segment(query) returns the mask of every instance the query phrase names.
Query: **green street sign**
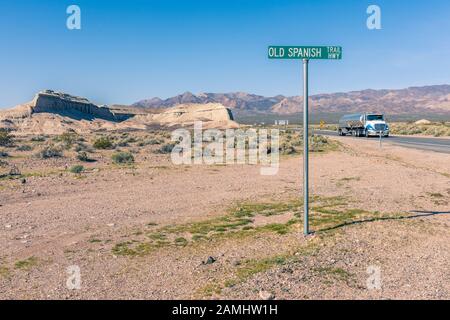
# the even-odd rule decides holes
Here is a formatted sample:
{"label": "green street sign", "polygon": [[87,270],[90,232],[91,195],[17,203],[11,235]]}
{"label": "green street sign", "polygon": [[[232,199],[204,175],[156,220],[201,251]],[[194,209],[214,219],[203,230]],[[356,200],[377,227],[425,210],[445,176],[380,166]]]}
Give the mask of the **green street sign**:
{"label": "green street sign", "polygon": [[271,59],[342,59],[342,47],[338,46],[268,46],[268,58]]}

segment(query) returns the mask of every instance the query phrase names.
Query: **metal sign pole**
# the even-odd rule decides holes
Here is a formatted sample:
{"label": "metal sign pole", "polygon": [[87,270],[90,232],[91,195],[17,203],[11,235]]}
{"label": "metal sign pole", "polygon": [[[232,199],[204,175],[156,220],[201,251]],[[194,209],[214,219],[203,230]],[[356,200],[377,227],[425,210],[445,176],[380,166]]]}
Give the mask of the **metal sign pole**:
{"label": "metal sign pole", "polygon": [[304,150],[303,159],[304,165],[303,182],[304,204],[304,234],[309,235],[309,191],[308,187],[309,183],[309,165],[308,127],[309,123],[308,116],[308,64],[309,60],[326,59],[338,60],[342,59],[342,47],[338,46],[268,46],[268,59],[294,59],[303,60],[303,79],[304,83],[303,92],[304,103],[303,110],[303,138]]}
{"label": "metal sign pole", "polygon": [[304,234],[307,235],[309,234],[309,157],[308,134],[308,127],[309,123],[308,116],[308,59],[303,59],[303,101],[304,99],[303,108],[303,143],[304,147],[303,160],[304,164],[303,181],[304,209]]}

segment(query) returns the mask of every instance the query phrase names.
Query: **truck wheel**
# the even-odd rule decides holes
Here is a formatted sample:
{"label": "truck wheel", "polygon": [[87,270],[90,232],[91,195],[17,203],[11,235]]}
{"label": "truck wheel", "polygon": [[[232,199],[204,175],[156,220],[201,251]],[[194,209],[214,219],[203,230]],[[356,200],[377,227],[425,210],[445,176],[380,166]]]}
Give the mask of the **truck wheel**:
{"label": "truck wheel", "polygon": [[368,130],[365,130],[365,137],[368,138],[369,138],[369,135]]}

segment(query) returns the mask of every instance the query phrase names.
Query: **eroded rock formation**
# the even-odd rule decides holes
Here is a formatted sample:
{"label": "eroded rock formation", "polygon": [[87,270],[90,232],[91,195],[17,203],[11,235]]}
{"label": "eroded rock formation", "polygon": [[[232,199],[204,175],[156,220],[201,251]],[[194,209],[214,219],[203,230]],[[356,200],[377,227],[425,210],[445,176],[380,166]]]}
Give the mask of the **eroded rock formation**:
{"label": "eroded rock formation", "polygon": [[88,99],[72,95],[51,90],[44,90],[35,95],[34,99],[30,102],[5,111],[0,111],[0,120],[7,119],[17,119],[29,117],[33,114],[38,113],[46,113],[59,114],[81,120],[82,119],[90,120],[97,118],[112,121],[123,121],[135,115],[135,113],[127,113],[122,110],[117,111],[106,106],[99,106],[91,103]]}
{"label": "eroded rock formation", "polygon": [[159,114],[154,115],[153,119],[161,124],[172,125],[191,125],[196,121],[203,121],[205,126],[217,127],[219,123],[225,126],[234,126],[233,116],[230,110],[222,105],[217,103],[208,103],[206,104],[186,104],[178,105]]}
{"label": "eroded rock formation", "polygon": [[[80,113],[79,116],[88,118],[90,117],[95,118],[99,118],[111,121],[121,121],[127,118],[125,115],[121,114],[120,119],[106,106],[97,106],[85,98],[74,96],[64,93],[55,92],[51,90],[45,90],[37,94],[31,104],[32,104],[33,112],[38,113],[44,112],[51,113],[60,113],[65,114],[76,113]],[[134,116],[130,114],[128,117]]]}
{"label": "eroded rock formation", "polygon": [[219,103],[193,104],[183,104],[167,109],[155,111],[151,109],[123,106],[98,106],[83,98],[50,90],[46,90],[38,93],[32,101],[8,110],[0,111],[0,127],[11,129],[20,134],[59,134],[68,130],[72,130],[80,133],[98,130],[146,129],[155,125],[164,127],[181,126],[191,126],[197,121],[202,121],[203,128],[234,128],[239,126],[233,120],[233,116],[230,110]]}

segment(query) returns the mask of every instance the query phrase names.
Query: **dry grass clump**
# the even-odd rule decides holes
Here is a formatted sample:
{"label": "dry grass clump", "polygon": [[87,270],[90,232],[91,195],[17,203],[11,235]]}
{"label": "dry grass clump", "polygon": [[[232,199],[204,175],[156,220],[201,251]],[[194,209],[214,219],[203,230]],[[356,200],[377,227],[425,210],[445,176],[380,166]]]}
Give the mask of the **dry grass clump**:
{"label": "dry grass clump", "polygon": [[170,154],[175,146],[175,144],[171,143],[167,144],[165,144],[160,147],[160,148],[156,150],[156,153],[163,154]]}
{"label": "dry grass clump", "polygon": [[100,137],[96,139],[93,144],[93,147],[97,149],[111,149],[113,148],[113,144],[112,140],[108,137]]}
{"label": "dry grass clump", "polygon": [[119,164],[127,164],[132,163],[134,162],[134,158],[132,154],[129,152],[117,152],[112,155],[112,159],[114,163]]}
{"label": "dry grass clump", "polygon": [[61,145],[61,147],[67,150],[71,148],[80,138],[76,133],[71,131],[68,131],[56,137],[53,140]]}
{"label": "dry grass clump", "polygon": [[46,159],[50,158],[61,157],[63,156],[63,152],[61,147],[53,145],[49,145],[47,146],[46,146],[36,153],[35,152],[35,157],[39,159]]}
{"label": "dry grass clump", "polygon": [[[291,130],[287,130],[286,132],[281,134],[280,139],[280,153],[285,155],[303,153],[303,134],[299,132],[295,132]],[[339,143],[325,136],[312,134],[309,139],[309,150],[312,152],[323,152],[337,150],[339,147]]]}
{"label": "dry grass clump", "polygon": [[75,165],[69,168],[69,172],[73,173],[78,174],[82,173],[85,169],[84,166],[80,165]]}

